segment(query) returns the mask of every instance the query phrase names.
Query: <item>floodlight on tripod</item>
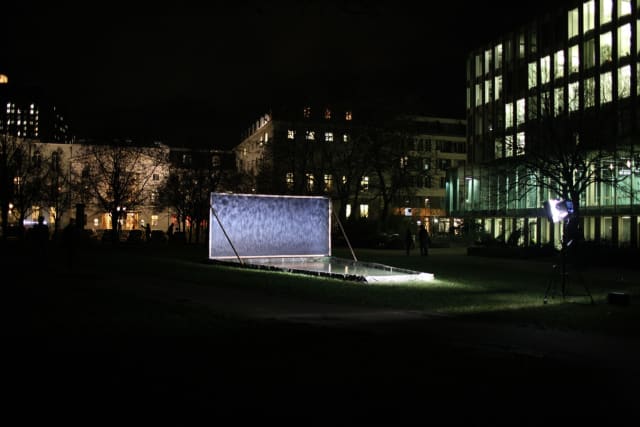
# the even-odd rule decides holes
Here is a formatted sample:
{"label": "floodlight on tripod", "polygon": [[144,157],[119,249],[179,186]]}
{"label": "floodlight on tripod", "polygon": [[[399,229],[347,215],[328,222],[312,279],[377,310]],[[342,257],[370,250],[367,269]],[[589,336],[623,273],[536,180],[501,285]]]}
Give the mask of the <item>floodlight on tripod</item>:
{"label": "floodlight on tripod", "polygon": [[568,219],[573,213],[573,205],[572,201],[568,200],[558,199],[550,199],[544,202],[544,209],[548,219],[554,223],[557,223]]}

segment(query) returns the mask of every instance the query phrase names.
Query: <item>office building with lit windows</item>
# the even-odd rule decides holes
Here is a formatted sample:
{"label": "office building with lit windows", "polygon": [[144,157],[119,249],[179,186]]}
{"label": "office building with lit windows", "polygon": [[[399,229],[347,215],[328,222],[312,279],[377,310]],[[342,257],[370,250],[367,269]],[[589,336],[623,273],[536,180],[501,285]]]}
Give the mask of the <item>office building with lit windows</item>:
{"label": "office building with lit windows", "polygon": [[[467,62],[467,97],[466,101],[468,161],[465,167],[450,171],[447,181],[447,207],[454,216],[464,217],[470,229],[480,230],[494,238],[507,240],[516,231],[518,245],[547,244],[560,245],[563,223],[554,223],[546,216],[543,205],[546,200],[562,198],[553,188],[562,188],[580,207],[580,224],[586,240],[606,243],[616,247],[638,247],[640,200],[637,195],[640,184],[640,0],[585,0],[571,2],[563,8],[542,12],[529,23],[470,52]],[[536,156],[541,157],[534,168],[531,160]],[[547,160],[540,156],[548,153]]]}
{"label": "office building with lit windows", "polygon": [[22,88],[12,86],[7,75],[0,75],[0,133],[22,138],[38,139],[44,142],[69,143],[73,140],[66,117],[60,107],[54,104],[42,94],[40,90],[32,88]]}
{"label": "office building with lit windows", "polygon": [[426,222],[431,232],[448,231],[450,219],[444,205],[446,171],[451,167],[462,167],[466,160],[465,120],[461,119],[442,118],[384,112],[370,107],[353,109],[339,106],[312,105],[293,109],[281,108],[262,115],[245,133],[240,144],[234,148],[237,167],[250,181],[246,191],[267,194],[324,195],[332,198],[334,211],[343,219],[398,220],[417,224]]}

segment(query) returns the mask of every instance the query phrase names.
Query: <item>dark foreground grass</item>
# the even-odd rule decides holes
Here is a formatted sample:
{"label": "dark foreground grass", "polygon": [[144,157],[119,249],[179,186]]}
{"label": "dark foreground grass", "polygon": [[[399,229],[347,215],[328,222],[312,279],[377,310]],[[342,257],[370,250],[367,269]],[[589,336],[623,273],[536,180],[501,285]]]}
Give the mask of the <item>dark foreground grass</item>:
{"label": "dark foreground grass", "polygon": [[[444,334],[432,334],[408,324],[389,329],[365,330],[254,320],[190,301],[150,297],[156,287],[196,286],[241,289],[264,295],[306,301],[418,310],[472,320],[637,337],[638,309],[635,303],[623,308],[605,303],[609,290],[624,290],[636,296],[638,284],[631,272],[616,271],[594,270],[588,284],[597,304],[593,305],[585,297],[555,298],[542,304],[552,262],[473,258],[457,250],[433,249],[429,257],[406,256],[400,251],[357,251],[358,259],[435,273],[436,281],[425,284],[369,284],[314,277],[225,267],[208,263],[206,248],[196,246],[166,247],[94,247],[77,250],[70,266],[65,253],[52,246],[48,260],[36,259],[28,248],[4,248],[2,270],[15,279],[3,280],[2,323],[4,327],[5,387],[12,391],[4,405],[25,423],[37,418],[92,425],[104,422],[181,425],[219,422],[226,426],[274,420],[299,425],[507,425],[573,424],[589,421],[614,422],[637,416],[632,408],[639,381],[628,376],[625,367],[586,366],[582,361],[550,360],[535,355],[497,351],[450,342]],[[349,258],[347,250],[335,249],[334,255]]]}

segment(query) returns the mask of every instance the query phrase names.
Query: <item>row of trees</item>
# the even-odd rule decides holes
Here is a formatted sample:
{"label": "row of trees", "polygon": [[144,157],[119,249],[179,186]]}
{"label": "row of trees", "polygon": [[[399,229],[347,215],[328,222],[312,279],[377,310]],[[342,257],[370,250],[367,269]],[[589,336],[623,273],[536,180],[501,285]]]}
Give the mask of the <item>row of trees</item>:
{"label": "row of trees", "polygon": [[196,241],[201,237],[208,222],[210,193],[224,188],[243,189],[243,179],[236,173],[230,170],[223,173],[221,162],[210,161],[212,157],[193,151],[189,156],[197,160],[188,164],[172,164],[168,147],[163,146],[143,147],[127,143],[118,143],[106,145],[68,145],[46,144],[36,141],[19,138],[4,134],[0,140],[0,203],[2,214],[3,240],[8,234],[9,224],[16,223],[22,230],[26,219],[34,213],[34,209],[47,209],[49,219],[55,226],[54,232],[58,231],[61,217],[67,211],[70,217],[72,208],[78,202],[110,214],[113,237],[118,235],[118,221],[125,212],[122,208],[126,207],[130,212],[142,207],[157,211],[169,209],[175,214],[184,231],[195,236]]}
{"label": "row of trees", "polygon": [[38,149],[37,144],[30,140],[25,140],[4,134],[0,138],[0,204],[3,239],[8,233],[9,218],[10,212],[16,219],[18,224],[23,227],[25,219],[31,214],[34,206],[49,206],[57,232],[58,225],[57,216],[69,205],[71,200],[70,181],[68,171],[64,166],[63,159],[64,155],[62,149],[55,149],[46,156]]}

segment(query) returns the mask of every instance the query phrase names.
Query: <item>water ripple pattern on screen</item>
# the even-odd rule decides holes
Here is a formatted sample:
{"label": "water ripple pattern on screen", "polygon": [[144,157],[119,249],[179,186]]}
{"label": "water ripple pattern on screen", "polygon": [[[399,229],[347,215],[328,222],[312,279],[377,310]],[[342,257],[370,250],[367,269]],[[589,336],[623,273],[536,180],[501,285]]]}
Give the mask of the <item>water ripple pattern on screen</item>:
{"label": "water ripple pattern on screen", "polygon": [[[210,258],[225,258],[236,257],[235,249],[240,257],[309,256],[330,255],[330,200],[324,197],[285,196],[242,194],[211,193]],[[220,221],[215,218],[214,212]]]}

